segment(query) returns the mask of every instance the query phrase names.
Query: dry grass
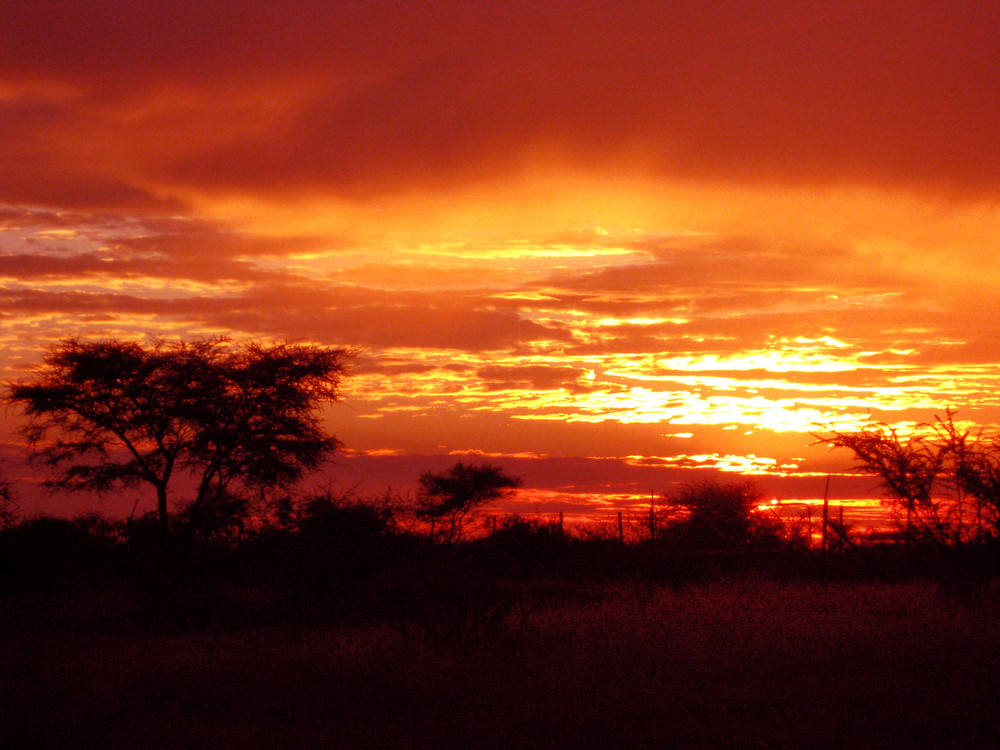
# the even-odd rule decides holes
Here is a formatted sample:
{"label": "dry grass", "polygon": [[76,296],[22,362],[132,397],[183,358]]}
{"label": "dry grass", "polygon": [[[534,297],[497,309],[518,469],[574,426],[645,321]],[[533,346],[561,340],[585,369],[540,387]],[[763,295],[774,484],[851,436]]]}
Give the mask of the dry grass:
{"label": "dry grass", "polygon": [[152,628],[121,623],[125,605],[115,592],[11,598],[0,644],[0,745],[5,747],[216,748],[336,748],[989,747],[1000,743],[1000,610],[990,600],[969,605],[942,594],[934,584],[864,585],[779,584],[764,580],[730,580],[677,590],[648,587],[607,589],[604,597],[535,611],[518,629],[492,638],[450,645],[409,638],[381,625],[353,629],[296,625],[230,629]]}

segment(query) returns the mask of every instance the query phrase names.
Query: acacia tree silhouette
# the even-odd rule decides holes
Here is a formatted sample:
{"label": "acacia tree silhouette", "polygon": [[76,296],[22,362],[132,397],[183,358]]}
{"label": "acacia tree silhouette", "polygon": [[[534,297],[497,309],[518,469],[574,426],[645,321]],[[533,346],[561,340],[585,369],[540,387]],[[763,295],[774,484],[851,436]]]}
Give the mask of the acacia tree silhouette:
{"label": "acacia tree silhouette", "polygon": [[459,541],[463,536],[463,521],[473,509],[487,502],[503,497],[510,491],[520,486],[521,480],[506,473],[501,467],[486,463],[479,465],[467,465],[460,461],[443,473],[426,472],[419,477],[420,486],[416,513],[418,517],[435,521],[442,520],[446,522],[444,538],[447,542]]}
{"label": "acacia tree silhouette", "polygon": [[34,461],[57,473],[45,484],[52,489],[109,491],[112,487],[148,483],[156,490],[159,531],[164,538],[168,532],[168,499],[171,482],[180,470],[196,477],[196,490],[190,508],[204,508],[237,486],[262,489],[286,487],[314,469],[341,444],[323,431],[316,409],[321,402],[339,400],[339,387],[352,353],[348,349],[288,344],[267,345],[252,341],[236,345],[224,338],[169,342],[158,340],[147,346],[134,342],[114,340],[86,342],[70,337],[51,349],[31,377],[8,385],[7,401],[22,408],[29,420],[23,431]]}
{"label": "acacia tree silhouette", "polygon": [[[984,529],[995,537],[1000,529],[1000,435],[986,435],[982,429],[973,434],[955,424],[953,411],[948,410],[944,418],[936,417],[935,429],[943,449],[949,453],[953,479],[960,503],[963,494],[970,496],[975,501],[974,516],[971,526],[967,531],[976,542],[984,542]],[[961,525],[955,538],[961,540]],[[959,508],[958,520],[960,525],[962,516]]]}
{"label": "acacia tree silhouette", "polygon": [[934,435],[917,432],[903,436],[893,427],[887,424],[874,421],[855,431],[834,431],[814,436],[832,446],[851,450],[860,469],[878,476],[886,493],[888,505],[905,511],[907,522],[907,542],[911,541],[915,532],[925,539],[942,543],[946,542],[951,533],[947,519],[942,517],[940,504],[934,499],[934,491],[937,484],[943,480],[948,470],[949,445],[936,440]]}
{"label": "acacia tree silhouette", "polygon": [[702,480],[685,483],[663,498],[672,511],[680,511],[680,517],[672,523],[668,530],[668,537],[681,546],[702,549],[732,549],[768,539],[777,539],[777,529],[756,510],[764,498],[763,490],[751,481],[729,482]]}
{"label": "acacia tree silhouette", "polygon": [[[944,417],[936,416],[934,424],[919,424],[910,434],[902,435],[892,426],[878,422],[872,422],[855,431],[843,432],[832,431],[815,437],[833,446],[847,448],[853,452],[860,468],[879,476],[891,503],[907,511],[908,539],[916,536],[942,544],[959,543],[968,538],[983,542],[985,533],[996,535],[1000,528],[1000,435],[986,433],[981,429],[974,433],[956,424],[954,411],[948,409]],[[969,496],[975,501],[972,523],[965,523],[963,503]],[[950,498],[951,503],[942,503],[941,498]]]}

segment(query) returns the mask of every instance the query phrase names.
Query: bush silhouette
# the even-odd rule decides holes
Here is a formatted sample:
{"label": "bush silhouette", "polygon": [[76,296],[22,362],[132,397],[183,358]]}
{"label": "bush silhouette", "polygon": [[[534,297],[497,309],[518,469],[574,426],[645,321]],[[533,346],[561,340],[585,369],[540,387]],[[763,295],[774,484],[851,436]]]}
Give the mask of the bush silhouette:
{"label": "bush silhouette", "polygon": [[82,522],[48,516],[37,516],[26,519],[0,533],[0,570],[4,571],[0,584],[8,589],[65,587],[84,577],[109,574],[114,559],[113,550],[114,542],[108,535],[93,532],[86,517]]}
{"label": "bush silhouette", "polygon": [[681,549],[700,550],[734,550],[763,546],[773,546],[781,542],[777,523],[757,511],[764,497],[761,489],[752,482],[722,482],[706,480],[687,483],[665,498],[668,505],[680,512],[679,517],[661,535],[662,540]]}

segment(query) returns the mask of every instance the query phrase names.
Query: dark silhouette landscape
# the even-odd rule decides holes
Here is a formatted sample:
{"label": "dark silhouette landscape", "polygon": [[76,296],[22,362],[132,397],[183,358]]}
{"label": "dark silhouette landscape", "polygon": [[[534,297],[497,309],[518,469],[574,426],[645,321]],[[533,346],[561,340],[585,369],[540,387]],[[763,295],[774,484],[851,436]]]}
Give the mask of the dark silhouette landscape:
{"label": "dark silhouette landscape", "polygon": [[[463,462],[420,475],[417,498],[299,490],[295,483],[340,446],[314,416],[321,400],[336,400],[348,352],[315,347],[210,341],[148,345],[67,340],[29,378],[9,384],[8,402],[25,410],[25,446],[52,475],[53,492],[87,489],[114,492],[146,482],[158,492],[156,511],[126,518],[19,516],[10,484],[1,487],[0,575],[0,734],[6,747],[261,747],[425,748],[596,747],[988,747],[1000,741],[1000,543],[997,536],[996,442],[957,429],[950,413],[920,434],[904,437],[875,423],[856,433],[832,434],[887,485],[887,504],[906,513],[906,527],[891,541],[861,534],[826,516],[818,547],[809,528],[779,518],[752,481],[692,481],[661,497],[659,508],[598,528],[485,511],[522,483],[496,464]],[[198,478],[187,502],[165,502],[178,472]],[[939,487],[960,488],[960,501],[938,498]]]}
{"label": "dark silhouette landscape", "polygon": [[86,748],[475,750],[1000,748],[1000,1],[571,0],[2,1],[0,9],[0,750]]}
{"label": "dark silhouette landscape", "polygon": [[490,535],[455,543],[433,538],[385,500],[313,497],[286,517],[285,524],[233,535],[187,536],[179,523],[164,545],[154,519],[126,526],[95,519],[23,519],[0,534],[3,618],[0,627],[0,733],[9,747],[411,747],[988,747],[998,741],[1000,611],[995,544],[960,550],[881,543],[832,553],[774,541],[731,551],[679,549],[665,529],[658,540],[623,545],[615,538],[578,538],[553,525],[511,516]]}

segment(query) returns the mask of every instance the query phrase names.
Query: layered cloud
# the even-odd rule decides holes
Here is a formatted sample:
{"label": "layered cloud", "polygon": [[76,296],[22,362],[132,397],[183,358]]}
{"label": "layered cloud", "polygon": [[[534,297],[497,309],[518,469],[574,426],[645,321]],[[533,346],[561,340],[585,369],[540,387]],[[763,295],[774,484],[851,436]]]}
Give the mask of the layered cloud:
{"label": "layered cloud", "polygon": [[40,2],[0,9],[0,368],[15,377],[61,336],[248,336],[360,347],[363,352],[329,423],[352,449],[337,471],[400,480],[400,471],[478,451],[523,470],[528,488],[573,507],[625,500],[704,472],[754,474],[786,494],[801,493],[815,475],[846,468],[846,457],[832,458],[808,435],[820,425],[853,425],[870,415],[896,422],[918,421],[949,406],[982,423],[998,422],[1000,254],[1000,10],[995,3],[664,3],[556,2],[302,3],[277,11],[270,2],[198,3]]}

